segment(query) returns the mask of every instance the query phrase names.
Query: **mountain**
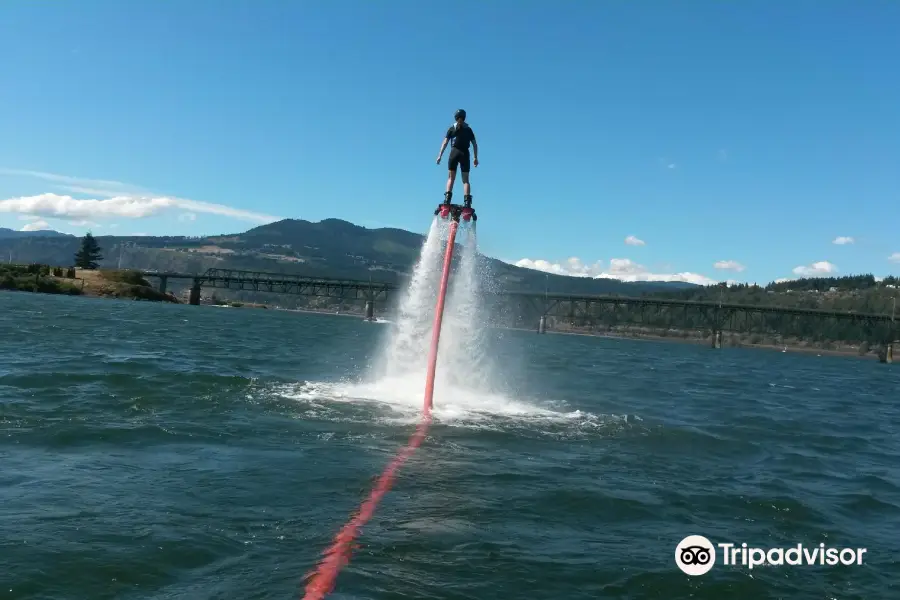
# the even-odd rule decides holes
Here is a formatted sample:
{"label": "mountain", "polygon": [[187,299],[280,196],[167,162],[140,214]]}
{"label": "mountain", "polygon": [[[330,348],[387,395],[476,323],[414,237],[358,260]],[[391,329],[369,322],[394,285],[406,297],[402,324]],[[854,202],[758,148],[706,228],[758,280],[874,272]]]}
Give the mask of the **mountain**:
{"label": "mountain", "polygon": [[[101,267],[121,267],[148,270],[200,273],[211,267],[290,273],[313,276],[400,283],[409,276],[425,239],[422,235],[394,228],[369,229],[338,219],[326,219],[320,222],[286,219],[238,233],[198,237],[170,236],[95,236],[102,249]],[[483,257],[499,288],[518,291],[550,291],[555,293],[639,295],[648,292],[693,288],[698,286],[685,283],[649,282],[628,283],[610,279],[596,279],[555,275],[518,267],[487,257]],[[31,232],[45,235],[17,235],[27,232],[14,232],[16,237],[0,235],[0,261],[9,257],[16,263],[42,263],[57,266],[71,265],[81,239],[54,232]]]}
{"label": "mountain", "polygon": [[70,234],[61,233],[56,231],[49,230],[27,231],[18,231],[0,227],[0,239],[20,238],[29,237],[75,237]]}

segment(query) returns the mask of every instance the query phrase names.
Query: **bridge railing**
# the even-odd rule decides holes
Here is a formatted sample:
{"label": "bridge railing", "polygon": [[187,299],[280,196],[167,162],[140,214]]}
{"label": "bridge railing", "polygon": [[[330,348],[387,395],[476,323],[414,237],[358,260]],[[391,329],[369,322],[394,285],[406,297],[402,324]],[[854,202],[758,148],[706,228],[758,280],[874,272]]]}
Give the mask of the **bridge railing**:
{"label": "bridge railing", "polygon": [[503,291],[496,294],[511,297],[553,300],[557,302],[583,302],[603,304],[612,304],[616,303],[636,305],[680,307],[690,307],[751,312],[769,312],[802,316],[859,319],[891,322],[894,316],[884,313],[866,313],[853,310],[847,311],[780,306],[776,305],[729,303],[713,301],[683,300],[646,296],[592,295],[576,295],[560,293],[549,293],[522,291]]}
{"label": "bridge railing", "polygon": [[369,287],[380,289],[396,289],[396,285],[384,282],[322,277],[314,277],[295,274],[215,268],[210,268],[201,275],[194,277],[201,282],[205,280],[228,280],[239,281],[268,282],[279,284],[287,282],[308,285],[332,285],[353,286],[362,288]]}
{"label": "bridge railing", "polygon": [[[757,305],[694,300],[682,300],[649,296],[599,295],[556,293],[519,290],[485,291],[484,296],[528,299],[532,301],[576,302],[606,304],[624,304],[663,307],[687,307],[763,313],[776,313],[788,315],[859,320],[867,320],[875,322],[892,322],[893,316],[885,314],[792,307],[761,304]],[[297,274],[235,269],[211,268],[200,274],[153,272],[144,272],[145,276],[187,279],[191,279],[201,286],[206,282],[215,286],[217,282],[233,282],[237,284],[275,285],[296,284],[291,288],[298,291],[318,286],[339,287],[376,290],[380,292],[395,291],[399,289],[399,285],[386,282],[309,276]]]}

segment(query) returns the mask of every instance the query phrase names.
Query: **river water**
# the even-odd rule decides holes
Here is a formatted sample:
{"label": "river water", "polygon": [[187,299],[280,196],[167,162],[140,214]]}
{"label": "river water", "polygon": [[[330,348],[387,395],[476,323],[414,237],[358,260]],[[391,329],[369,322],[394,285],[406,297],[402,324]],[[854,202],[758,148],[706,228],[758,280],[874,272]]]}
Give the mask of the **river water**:
{"label": "river water", "polygon": [[[358,537],[357,546],[330,599],[709,599],[888,599],[900,596],[900,368],[870,360],[652,342],[486,330],[480,349],[469,349],[439,385],[432,428]],[[416,427],[424,385],[418,369],[393,378],[374,375],[394,326],[346,317],[0,292],[0,598],[31,599],[300,599],[306,575]],[[750,547],[867,548],[860,566],[732,566],[718,561],[709,573],[691,578],[675,566],[676,544],[690,534]],[[441,349],[449,353],[463,342],[450,338]]]}

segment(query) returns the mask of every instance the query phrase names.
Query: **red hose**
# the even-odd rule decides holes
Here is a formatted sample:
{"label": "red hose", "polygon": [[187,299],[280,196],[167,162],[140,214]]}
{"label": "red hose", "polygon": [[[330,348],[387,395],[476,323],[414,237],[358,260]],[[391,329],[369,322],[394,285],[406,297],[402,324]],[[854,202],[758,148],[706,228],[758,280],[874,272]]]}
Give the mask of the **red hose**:
{"label": "red hose", "polygon": [[451,220],[441,280],[434,319],[432,340],[430,351],[426,381],[424,411],[426,415],[430,415],[433,407],[433,397],[437,358],[446,295],[455,243],[455,239],[458,225],[456,221]]}
{"label": "red hose", "polygon": [[458,224],[455,220],[451,220],[439,293],[436,308],[426,381],[425,400],[422,418],[409,442],[398,454],[381,474],[369,496],[350,520],[336,535],[333,542],[325,552],[315,571],[308,575],[303,600],[321,600],[332,591],[340,569],[349,562],[352,544],[360,529],[373,515],[378,502],[390,489],[400,467],[422,443],[431,424],[437,357],[444,307]]}

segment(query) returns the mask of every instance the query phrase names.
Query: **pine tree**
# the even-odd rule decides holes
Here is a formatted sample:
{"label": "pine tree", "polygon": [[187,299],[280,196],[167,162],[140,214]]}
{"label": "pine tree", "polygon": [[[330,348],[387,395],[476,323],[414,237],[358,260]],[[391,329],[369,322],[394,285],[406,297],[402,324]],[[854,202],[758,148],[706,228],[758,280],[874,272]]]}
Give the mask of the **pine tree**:
{"label": "pine tree", "polygon": [[84,269],[92,270],[97,269],[99,260],[103,258],[99,244],[89,231],[83,238],[80,250],[75,255],[75,266]]}

